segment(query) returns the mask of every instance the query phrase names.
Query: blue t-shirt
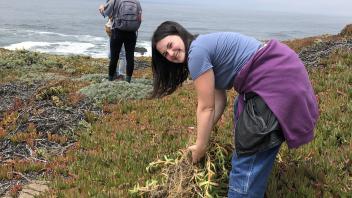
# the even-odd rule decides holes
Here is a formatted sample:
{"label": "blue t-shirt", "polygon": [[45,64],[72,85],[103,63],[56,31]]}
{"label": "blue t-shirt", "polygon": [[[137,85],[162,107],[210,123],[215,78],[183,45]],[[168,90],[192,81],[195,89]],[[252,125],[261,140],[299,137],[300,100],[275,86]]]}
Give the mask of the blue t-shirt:
{"label": "blue t-shirt", "polygon": [[229,89],[233,86],[234,80],[236,75],[250,58],[261,46],[261,42],[253,38],[238,33],[228,32],[220,32],[218,33],[214,33],[203,35],[199,35],[191,44],[188,56],[188,68],[193,81],[202,74],[212,68],[215,76],[215,89]]}

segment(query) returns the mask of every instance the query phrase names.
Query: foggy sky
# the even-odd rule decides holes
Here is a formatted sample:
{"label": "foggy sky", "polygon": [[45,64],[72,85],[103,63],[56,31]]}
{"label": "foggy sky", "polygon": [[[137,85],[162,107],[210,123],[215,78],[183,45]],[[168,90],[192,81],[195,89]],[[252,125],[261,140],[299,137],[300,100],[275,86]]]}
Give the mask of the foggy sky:
{"label": "foggy sky", "polygon": [[216,6],[221,7],[222,5],[230,6],[234,6],[236,9],[245,10],[271,11],[291,12],[295,13],[318,14],[324,15],[347,16],[351,16],[351,22],[352,20],[352,0],[178,0],[174,1],[156,0],[139,0],[142,2],[157,2],[175,4],[192,4],[204,6]]}
{"label": "foggy sky", "polygon": [[351,16],[351,22],[352,20],[352,0],[293,0],[295,1],[289,0],[257,0],[235,1],[232,0],[232,2],[236,2],[236,5],[243,7],[254,7],[260,10],[260,9],[267,10],[276,11],[297,12],[317,14],[332,15],[338,15]]}

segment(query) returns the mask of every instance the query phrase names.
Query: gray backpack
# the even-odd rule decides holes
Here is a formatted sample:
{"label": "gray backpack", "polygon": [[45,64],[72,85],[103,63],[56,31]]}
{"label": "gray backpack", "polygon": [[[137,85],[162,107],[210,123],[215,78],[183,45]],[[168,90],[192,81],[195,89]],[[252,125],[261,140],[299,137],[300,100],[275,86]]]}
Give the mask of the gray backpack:
{"label": "gray backpack", "polygon": [[114,21],[116,24],[115,23],[115,27],[120,30],[127,31],[137,31],[139,28],[141,24],[140,13],[140,9],[138,8],[138,4],[137,0],[121,0],[118,6],[117,20],[116,18]]}

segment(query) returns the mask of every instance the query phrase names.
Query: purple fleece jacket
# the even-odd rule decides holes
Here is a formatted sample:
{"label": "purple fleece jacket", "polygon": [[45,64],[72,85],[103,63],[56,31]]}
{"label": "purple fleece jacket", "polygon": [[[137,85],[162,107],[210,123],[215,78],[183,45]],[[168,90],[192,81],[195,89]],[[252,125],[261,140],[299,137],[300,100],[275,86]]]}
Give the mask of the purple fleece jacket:
{"label": "purple fleece jacket", "polygon": [[240,95],[236,115],[239,115],[243,110],[244,101],[243,100],[243,94],[249,92],[254,92],[261,97],[276,116],[280,124],[287,143],[289,148],[296,148],[311,141],[314,137],[314,130],[319,114],[317,101],[305,67],[302,62],[294,51],[284,44],[276,40],[271,40],[265,47],[254,54],[237,75],[234,81],[234,88]]}

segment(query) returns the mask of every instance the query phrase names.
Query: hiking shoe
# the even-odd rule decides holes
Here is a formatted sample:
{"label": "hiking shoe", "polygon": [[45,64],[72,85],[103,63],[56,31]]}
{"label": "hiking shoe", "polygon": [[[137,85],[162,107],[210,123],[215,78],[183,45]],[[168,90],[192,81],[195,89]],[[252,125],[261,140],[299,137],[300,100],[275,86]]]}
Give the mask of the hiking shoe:
{"label": "hiking shoe", "polygon": [[131,81],[131,76],[126,76],[125,81],[126,79],[126,82],[130,83]]}
{"label": "hiking shoe", "polygon": [[109,81],[113,81],[116,80],[117,76],[116,78],[116,75],[112,76],[109,76],[108,79]]}

